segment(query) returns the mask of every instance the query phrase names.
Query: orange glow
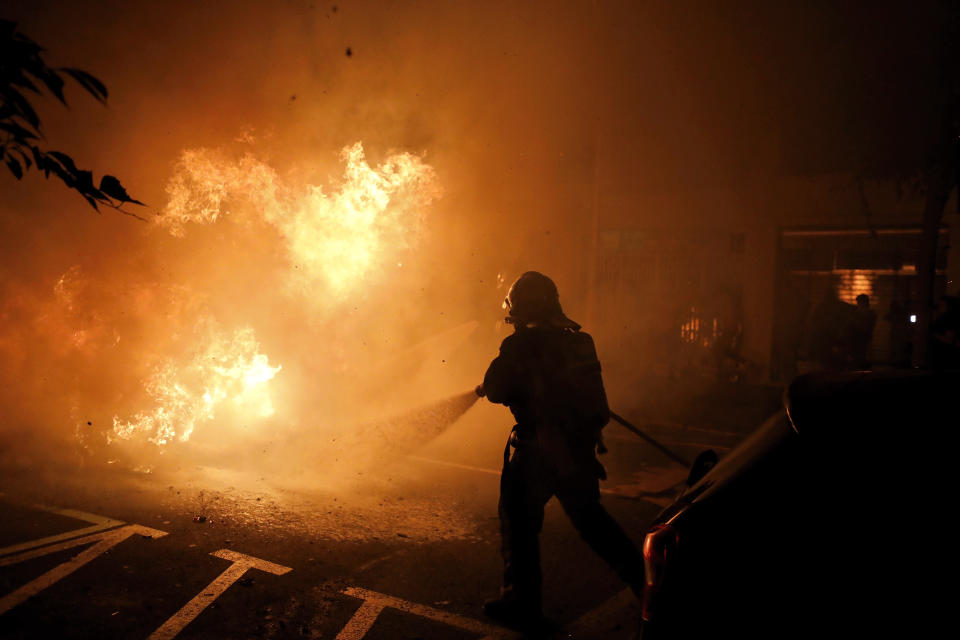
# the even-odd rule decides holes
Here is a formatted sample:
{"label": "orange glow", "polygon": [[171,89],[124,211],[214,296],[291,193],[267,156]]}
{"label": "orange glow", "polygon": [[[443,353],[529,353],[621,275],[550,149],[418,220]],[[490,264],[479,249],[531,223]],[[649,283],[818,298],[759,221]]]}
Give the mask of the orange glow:
{"label": "orange glow", "polygon": [[836,290],[839,299],[850,304],[855,304],[857,296],[864,294],[872,297],[874,292],[874,282],[876,278],[876,274],[872,270],[860,269],[851,269],[839,271],[839,281]]}

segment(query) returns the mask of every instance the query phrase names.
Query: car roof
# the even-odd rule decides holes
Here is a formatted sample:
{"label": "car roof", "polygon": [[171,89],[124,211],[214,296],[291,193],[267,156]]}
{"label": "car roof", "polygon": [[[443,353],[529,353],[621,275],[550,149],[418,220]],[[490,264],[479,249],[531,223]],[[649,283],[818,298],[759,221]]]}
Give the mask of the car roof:
{"label": "car roof", "polygon": [[[821,439],[824,446],[835,448],[884,436],[892,430],[939,429],[940,421],[930,422],[958,411],[956,394],[960,387],[960,372],[941,373],[916,370],[873,372],[813,373],[799,377],[791,383],[784,395],[784,410],[773,415],[718,462],[716,466],[661,513],[657,521],[671,521],[691,504],[708,499],[750,469],[758,461],[796,437],[813,442]],[[912,446],[901,440],[894,440],[890,446]]]}
{"label": "car roof", "polygon": [[784,404],[794,429],[801,434],[815,437],[839,424],[871,424],[874,428],[879,424],[888,424],[905,420],[915,423],[934,417],[957,413],[956,393],[960,386],[960,372],[938,372],[915,370],[872,372],[815,373],[800,376],[791,383],[785,394]]}

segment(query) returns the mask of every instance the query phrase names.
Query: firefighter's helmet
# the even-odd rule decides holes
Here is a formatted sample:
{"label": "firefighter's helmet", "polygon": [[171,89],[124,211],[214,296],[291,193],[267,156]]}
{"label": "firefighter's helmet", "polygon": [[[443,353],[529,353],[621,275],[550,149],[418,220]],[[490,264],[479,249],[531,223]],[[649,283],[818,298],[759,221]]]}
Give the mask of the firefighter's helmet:
{"label": "firefighter's helmet", "polygon": [[560,304],[558,290],[554,282],[548,277],[536,271],[528,271],[521,275],[510,288],[502,306],[509,312],[508,322],[518,326],[539,325],[552,325],[565,328],[580,328],[577,324],[565,316]]}

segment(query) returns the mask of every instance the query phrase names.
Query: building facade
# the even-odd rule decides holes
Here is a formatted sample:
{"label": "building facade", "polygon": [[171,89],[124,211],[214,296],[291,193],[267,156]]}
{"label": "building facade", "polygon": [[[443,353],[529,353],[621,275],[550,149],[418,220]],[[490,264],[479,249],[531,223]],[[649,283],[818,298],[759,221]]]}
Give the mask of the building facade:
{"label": "building facade", "polygon": [[[767,181],[751,192],[714,194],[709,222],[696,224],[696,197],[660,197],[656,204],[662,209],[678,209],[671,225],[659,214],[651,224],[650,216],[609,207],[600,213],[599,231],[589,251],[595,262],[587,284],[594,291],[589,316],[608,360],[630,359],[633,365],[668,375],[716,375],[721,378],[782,382],[817,365],[812,343],[818,308],[826,299],[837,300],[841,312],[852,311],[859,295],[867,294],[876,322],[866,355],[873,368],[908,366],[920,298],[917,282],[917,260],[920,252],[922,197],[904,198],[887,184],[868,189],[869,209],[862,186],[858,189],[847,176]],[[960,284],[960,242],[953,242],[960,228],[956,202],[950,202],[939,237],[935,295],[956,294]]]}

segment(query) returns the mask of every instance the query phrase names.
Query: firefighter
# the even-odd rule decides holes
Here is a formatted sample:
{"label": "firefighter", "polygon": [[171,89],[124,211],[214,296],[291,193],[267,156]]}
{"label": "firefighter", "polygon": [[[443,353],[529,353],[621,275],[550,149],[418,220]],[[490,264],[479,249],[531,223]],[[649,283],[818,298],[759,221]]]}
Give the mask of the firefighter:
{"label": "firefighter", "polygon": [[595,453],[605,453],[600,433],[610,416],[593,339],[563,313],[555,283],[543,274],[529,270],[511,286],[504,303],[515,332],[502,342],[499,354],[492,362],[477,393],[510,409],[516,421],[505,448],[499,500],[504,576],[500,597],[484,604],[486,614],[502,623],[519,628],[536,628],[542,621],[541,597],[542,585],[539,542],[546,502],[555,495],[581,536],[639,596],[643,587],[643,560],[636,547],[600,503],[599,481],[607,476]]}

